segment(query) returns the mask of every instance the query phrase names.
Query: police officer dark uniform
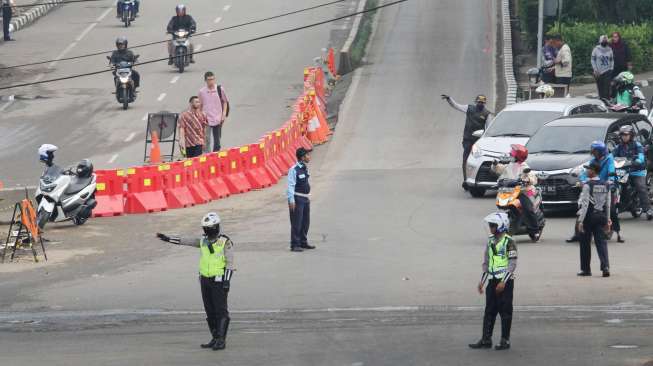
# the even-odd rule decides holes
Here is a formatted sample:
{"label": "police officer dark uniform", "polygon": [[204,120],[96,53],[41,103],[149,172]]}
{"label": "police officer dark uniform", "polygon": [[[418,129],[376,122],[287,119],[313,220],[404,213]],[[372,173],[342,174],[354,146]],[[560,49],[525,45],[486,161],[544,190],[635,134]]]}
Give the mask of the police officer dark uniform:
{"label": "police officer dark uniform", "polygon": [[466,114],[466,120],[463,135],[463,139],[462,143],[463,149],[463,158],[462,162],[463,178],[463,188],[467,189],[466,163],[474,144],[479,138],[472,135],[476,130],[484,130],[489,119],[490,111],[485,108],[487,101],[487,97],[484,95],[478,95],[475,100],[475,105],[462,105],[457,103],[448,95],[443,94],[441,97],[449,103],[453,108]]}
{"label": "police officer dark uniform", "polygon": [[230,238],[220,232],[220,218],[217,213],[211,212],[202,217],[202,226],[205,234],[200,238],[187,238],[159,233],[156,234],[159,239],[178,245],[194,246],[200,249],[200,255],[199,269],[201,292],[207,319],[207,323],[212,336],[210,342],[201,345],[202,348],[211,348],[216,351],[226,348],[226,339],[230,321],[227,303],[227,299],[234,267],[233,243]]}
{"label": "police officer dark uniform", "polygon": [[3,35],[4,41],[10,41],[14,40],[10,37],[10,31],[9,31],[11,19],[13,14],[12,12],[16,9],[14,0],[0,0],[0,6],[2,10],[3,28]]}
{"label": "police officer dark uniform", "polygon": [[288,184],[287,195],[289,207],[291,227],[291,240],[290,249],[294,252],[301,252],[305,249],[314,249],[315,247],[309,244],[307,237],[310,221],[310,188],[309,179],[310,175],[306,164],[310,161],[311,151],[300,147],[296,151],[297,163],[288,171]]}
{"label": "police officer dark uniform", "polygon": [[492,335],[497,313],[501,318],[501,342],[495,346],[496,350],[510,349],[510,333],[512,320],[513,306],[514,274],[517,264],[517,249],[514,240],[507,234],[510,222],[507,214],[503,212],[497,212],[487,216],[484,220],[488,223],[491,234],[486,247],[482,266],[483,272],[478,288],[479,295],[483,293],[483,285],[488,281],[485,291],[486,295],[486,303],[483,323],[482,338],[477,343],[469,344],[471,349],[492,348]]}

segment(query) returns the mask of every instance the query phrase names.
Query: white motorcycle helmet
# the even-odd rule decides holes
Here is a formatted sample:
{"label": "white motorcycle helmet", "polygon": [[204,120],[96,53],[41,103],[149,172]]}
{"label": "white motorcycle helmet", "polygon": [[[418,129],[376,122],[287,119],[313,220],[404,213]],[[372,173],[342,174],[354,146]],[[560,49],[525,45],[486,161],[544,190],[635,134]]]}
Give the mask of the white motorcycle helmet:
{"label": "white motorcycle helmet", "polygon": [[497,231],[500,233],[508,232],[510,225],[510,221],[507,213],[503,212],[497,212],[490,214],[483,219],[488,225],[493,224],[497,226]]}
{"label": "white motorcycle helmet", "polygon": [[221,220],[218,214],[214,212],[208,212],[202,219],[201,224],[205,234],[210,237],[217,237],[220,233],[220,226]]}
{"label": "white motorcycle helmet", "polygon": [[39,147],[38,152],[39,156],[39,160],[44,163],[51,162],[54,157],[54,152],[58,150],[58,147],[54,145],[50,144],[43,144]]}

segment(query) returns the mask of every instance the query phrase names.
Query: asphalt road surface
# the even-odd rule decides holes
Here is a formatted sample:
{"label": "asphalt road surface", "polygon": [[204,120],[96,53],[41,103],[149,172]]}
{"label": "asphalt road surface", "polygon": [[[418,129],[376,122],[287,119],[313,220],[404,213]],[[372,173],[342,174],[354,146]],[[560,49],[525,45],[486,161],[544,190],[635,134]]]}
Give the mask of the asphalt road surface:
{"label": "asphalt road surface", "polygon": [[[517,272],[512,350],[505,352],[468,350],[466,344],[480,338],[483,298],[475,292],[486,235],[482,218],[494,208],[493,198],[473,199],[460,190],[460,142],[464,117],[439,100],[438,95],[445,91],[463,102],[482,92],[493,98],[493,65],[492,22],[494,10],[483,1],[443,1],[413,0],[381,13],[365,67],[357,70],[331,143],[317,148],[311,166],[313,191],[311,241],[319,249],[305,253],[288,252],[288,221],[283,182],[272,188],[214,202],[204,206],[152,215],[92,220],[81,228],[59,223],[48,228],[50,262],[34,264],[27,259],[0,267],[0,364],[37,365],[70,365],[177,364],[273,365],[642,365],[652,358],[653,289],[649,222],[624,218],[623,223],[627,244],[610,244],[612,278],[578,278],[578,246],[563,241],[571,232],[573,220],[563,215],[549,216],[542,242],[534,244],[518,237],[519,263]],[[197,250],[166,245],[153,238],[156,231],[197,234],[199,219],[208,209],[221,212],[225,230],[236,244],[238,262],[229,298],[233,321],[226,350],[218,353],[198,348],[207,338],[196,275]],[[599,273],[595,256],[592,269]]]}

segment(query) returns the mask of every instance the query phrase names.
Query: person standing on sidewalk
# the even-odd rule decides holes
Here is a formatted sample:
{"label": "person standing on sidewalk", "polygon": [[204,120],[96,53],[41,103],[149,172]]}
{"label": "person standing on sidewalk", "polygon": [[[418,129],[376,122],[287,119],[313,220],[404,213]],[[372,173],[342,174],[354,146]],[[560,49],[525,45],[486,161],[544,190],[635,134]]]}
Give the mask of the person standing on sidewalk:
{"label": "person standing on sidewalk", "polygon": [[477,288],[479,294],[483,294],[483,286],[489,281],[485,290],[486,298],[486,303],[483,322],[482,337],[477,343],[468,344],[473,349],[492,348],[492,335],[497,313],[501,318],[501,342],[495,346],[495,350],[505,350],[510,348],[510,333],[512,321],[513,305],[514,275],[517,264],[517,248],[515,242],[508,234],[510,221],[506,212],[496,212],[485,217],[484,221],[489,225],[490,235],[484,254],[482,267],[483,273]]}
{"label": "person standing on sidewalk", "polygon": [[554,61],[555,65],[555,75],[557,84],[562,84],[567,86],[566,94],[569,94],[569,86],[571,82],[573,73],[572,72],[573,60],[570,47],[563,41],[563,37],[558,34],[552,36],[552,44],[558,49],[558,53]]}
{"label": "person standing on sidewalk", "polygon": [[179,132],[179,140],[181,146],[180,147],[185,149],[187,159],[202,155],[205,138],[205,131],[208,125],[207,117],[201,109],[201,102],[197,96],[192,96],[189,100],[189,109],[181,113],[178,124]]}
{"label": "person standing on sidewalk", "polygon": [[611,196],[609,187],[606,181],[602,181],[598,176],[602,166],[598,163],[594,162],[585,167],[587,171],[589,181],[583,186],[579,200],[579,208],[577,222],[580,234],[580,263],[581,271],[576,274],[579,276],[591,276],[591,242],[593,237],[596,246],[600,261],[600,267],[604,277],[610,277],[608,253],[605,231],[609,229],[611,221],[608,217],[610,212],[611,202]]}
{"label": "person standing on sidewalk", "polygon": [[11,41],[15,40],[10,37],[10,31],[9,31],[11,19],[13,14],[16,10],[16,5],[14,0],[0,0],[2,9],[3,29],[4,41]]}
{"label": "person standing on sidewalk", "polygon": [[612,49],[608,44],[608,39],[606,35],[601,35],[599,39],[599,44],[594,49],[591,56],[591,62],[594,76],[596,81],[599,98],[604,99],[610,99],[611,89],[612,74],[614,67],[614,57]]}
{"label": "person standing on sidewalk", "polygon": [[[207,85],[199,90],[199,97],[201,101],[203,111],[206,115],[208,119],[208,126],[206,136],[206,142],[205,146],[206,152],[212,151],[215,152],[220,150],[221,146],[220,142],[223,125],[229,113],[229,104],[228,99],[223,87],[216,84],[216,78],[213,72],[209,71],[203,76]],[[213,143],[209,144],[212,136]]]}
{"label": "person standing on sidewalk", "polygon": [[466,114],[466,120],[463,135],[462,145],[463,149],[462,167],[463,173],[463,180],[462,187],[466,190],[468,189],[466,179],[467,181],[466,166],[467,160],[471,152],[472,147],[479,137],[474,136],[473,133],[478,130],[483,130],[486,128],[491,112],[486,109],[487,97],[484,95],[478,95],[475,100],[475,105],[463,105],[459,104],[448,95],[442,93],[441,97],[448,102],[450,106],[457,110]]}
{"label": "person standing on sidewalk", "polygon": [[622,72],[629,71],[633,68],[631,51],[627,43],[621,36],[620,32],[613,32],[611,36],[611,41],[609,45],[613,51],[614,57],[614,66],[612,76],[613,79]]}
{"label": "person standing on sidewalk", "polygon": [[552,44],[551,36],[545,34],[544,39],[544,45],[542,49],[543,59],[543,64],[544,68],[541,79],[545,83],[555,83],[554,64],[557,56],[558,50]]}
{"label": "person standing on sidewalk", "polygon": [[305,249],[315,249],[315,246],[309,245],[307,237],[310,223],[310,193],[309,174],[307,166],[311,159],[311,151],[301,147],[296,150],[297,163],[288,171],[288,184],[287,195],[289,208],[291,227],[291,237],[290,250],[293,252],[301,252]]}
{"label": "person standing on sidewalk", "polygon": [[215,351],[225,349],[227,336],[230,320],[227,301],[231,278],[235,269],[233,243],[229,237],[221,233],[220,225],[221,221],[217,213],[209,212],[202,218],[201,225],[205,234],[200,238],[185,238],[175,235],[169,235],[161,233],[155,234],[159,239],[176,245],[190,246],[200,249],[199,270],[201,293],[206,315],[207,322],[212,338],[208,343],[202,344],[200,348],[210,348]]}

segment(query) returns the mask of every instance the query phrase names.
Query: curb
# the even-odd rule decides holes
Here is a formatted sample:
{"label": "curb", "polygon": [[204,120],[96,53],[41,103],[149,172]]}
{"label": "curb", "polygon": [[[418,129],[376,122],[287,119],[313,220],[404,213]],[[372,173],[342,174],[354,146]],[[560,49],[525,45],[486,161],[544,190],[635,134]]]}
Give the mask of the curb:
{"label": "curb", "polygon": [[506,105],[516,104],[517,86],[513,65],[512,34],[510,15],[509,0],[502,0],[502,17],[503,39],[503,51],[504,75],[507,88],[506,97]]}
{"label": "curb", "polygon": [[[348,37],[345,43],[340,51],[339,58],[338,69],[337,71],[339,75],[343,75],[348,73],[353,70],[350,54],[350,49],[355,39],[359,29],[362,18],[364,14],[359,14],[355,16],[353,24]],[[357,12],[361,12],[364,10],[368,0],[360,0],[358,5]]]}
{"label": "curb", "polygon": [[59,6],[64,0],[42,0],[42,2],[46,2],[45,4],[35,5],[27,11],[16,17],[11,20],[9,28],[10,32],[15,32],[33,23],[38,19],[46,14],[55,7]]}

